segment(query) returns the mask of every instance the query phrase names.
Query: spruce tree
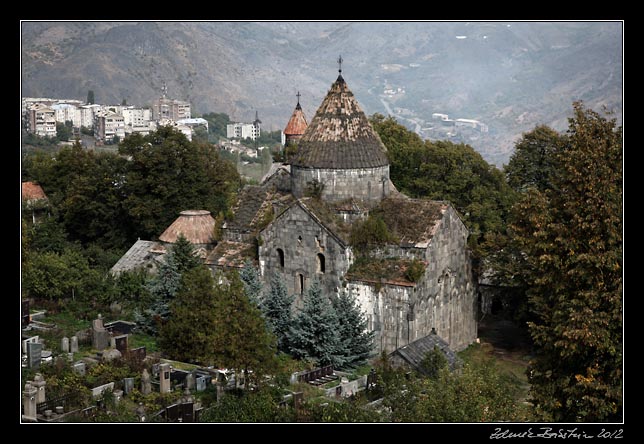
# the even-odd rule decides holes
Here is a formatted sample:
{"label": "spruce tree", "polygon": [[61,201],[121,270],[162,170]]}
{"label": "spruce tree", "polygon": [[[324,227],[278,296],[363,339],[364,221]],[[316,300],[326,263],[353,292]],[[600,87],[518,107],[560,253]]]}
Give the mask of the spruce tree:
{"label": "spruce tree", "polygon": [[357,301],[353,295],[342,290],[338,298],[332,299],[334,308],[338,319],[339,326],[338,331],[340,339],[340,349],[346,366],[355,367],[364,364],[372,355],[374,336],[374,332],[368,330],[368,323]]}
{"label": "spruce tree", "polygon": [[239,273],[239,276],[243,283],[244,287],[245,293],[251,302],[259,306],[261,297],[262,285],[259,272],[250,259],[247,259],[244,263],[243,267]]}
{"label": "spruce tree", "polygon": [[178,272],[182,273],[197,267],[203,264],[203,262],[199,257],[195,255],[195,250],[193,246],[181,232],[172,247],[172,260],[175,265]]}
{"label": "spruce tree", "polygon": [[622,366],[622,131],[613,118],[609,120],[576,102],[564,145],[555,155],[556,174],[552,174],[552,184],[544,193],[534,189],[528,192],[515,208],[515,219],[511,227],[514,239],[524,256],[530,309],[535,319],[528,324],[536,347],[536,355],[529,368],[532,396],[538,412],[547,420],[597,422],[619,419],[621,412]]}
{"label": "spruce tree", "polygon": [[332,365],[339,368],[345,363],[342,355],[339,331],[339,322],[331,304],[327,297],[323,294],[318,280],[314,280],[307,292],[303,309],[296,316],[289,333],[289,346],[290,354],[299,359],[314,359],[319,366]]}
{"label": "spruce tree", "polygon": [[288,353],[288,337],[292,322],[292,315],[291,311],[294,298],[288,295],[287,289],[283,280],[279,274],[274,273],[271,278],[269,291],[266,293],[260,306],[269,328],[277,338],[277,344],[278,350]]}

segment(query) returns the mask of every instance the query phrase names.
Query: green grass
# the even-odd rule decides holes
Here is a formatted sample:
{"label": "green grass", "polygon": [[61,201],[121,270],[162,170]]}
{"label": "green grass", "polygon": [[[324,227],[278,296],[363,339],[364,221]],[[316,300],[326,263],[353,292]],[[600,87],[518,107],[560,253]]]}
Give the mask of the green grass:
{"label": "green grass", "polygon": [[130,349],[137,348],[142,346],[146,346],[146,353],[150,353],[158,351],[159,349],[156,339],[153,336],[141,333],[137,333],[135,334],[131,334],[128,339],[128,345]]}

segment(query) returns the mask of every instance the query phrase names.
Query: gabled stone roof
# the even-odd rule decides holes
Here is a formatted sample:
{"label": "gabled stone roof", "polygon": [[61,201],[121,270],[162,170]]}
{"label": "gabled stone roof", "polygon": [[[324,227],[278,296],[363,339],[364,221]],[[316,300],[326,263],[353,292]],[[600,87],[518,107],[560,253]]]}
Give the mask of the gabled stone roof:
{"label": "gabled stone roof", "polygon": [[153,250],[157,243],[158,242],[142,240],[137,240],[130,248],[113,266],[110,270],[112,274],[117,275],[123,272],[145,267],[152,262],[160,255]]}
{"label": "gabled stone roof", "polygon": [[286,127],[283,132],[288,136],[299,135],[303,135],[308,126],[308,123],[300,104],[299,100],[292,115],[288,122]]}
{"label": "gabled stone roof", "polygon": [[460,364],[460,360],[451,348],[447,342],[435,333],[432,333],[422,338],[416,340],[404,346],[397,349],[390,356],[397,356],[402,359],[405,363],[414,369],[420,372],[420,365],[426,354],[431,352],[436,346],[443,352],[448,362],[450,369],[453,369]]}
{"label": "gabled stone roof", "polygon": [[334,83],[302,136],[298,142],[298,151],[291,161],[291,165],[306,168],[350,169],[382,167],[389,164],[386,148],[373,128],[341,75]]}
{"label": "gabled stone roof", "polygon": [[195,245],[204,244],[210,244],[214,242],[214,231],[215,221],[210,212],[206,210],[187,210],[181,212],[179,217],[163,232],[159,238],[162,242],[175,243],[181,233],[190,242]]}

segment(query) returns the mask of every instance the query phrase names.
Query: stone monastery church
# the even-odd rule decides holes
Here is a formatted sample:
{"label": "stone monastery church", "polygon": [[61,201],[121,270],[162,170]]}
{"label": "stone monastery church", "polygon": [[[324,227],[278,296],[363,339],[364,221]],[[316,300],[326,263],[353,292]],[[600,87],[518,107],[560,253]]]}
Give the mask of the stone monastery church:
{"label": "stone monastery church", "polygon": [[[111,270],[116,273],[159,261],[181,232],[192,243],[211,270],[241,268],[247,258],[255,259],[264,282],[268,284],[273,273],[280,274],[290,293],[296,295],[296,307],[300,307],[312,282],[317,279],[328,296],[333,297],[343,290],[355,295],[368,321],[369,328],[375,332],[376,351],[393,351],[434,332],[446,341],[450,348],[457,351],[465,348],[477,338],[477,290],[467,243],[468,231],[449,202],[412,199],[399,192],[390,180],[387,150],[365,115],[340,72],[309,124],[298,102],[284,131],[287,143],[296,152],[286,164],[275,164],[260,185],[247,186],[240,192],[233,219],[224,222],[219,240],[214,239],[215,221],[207,210],[186,210],[155,242],[138,240]],[[370,218],[385,225],[389,235],[384,241],[365,249],[351,244],[353,230]]]}

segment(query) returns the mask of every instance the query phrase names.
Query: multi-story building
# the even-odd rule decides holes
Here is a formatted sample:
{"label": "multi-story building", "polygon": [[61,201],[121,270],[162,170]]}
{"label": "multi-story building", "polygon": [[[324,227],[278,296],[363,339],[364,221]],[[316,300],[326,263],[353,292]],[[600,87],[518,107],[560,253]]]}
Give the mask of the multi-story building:
{"label": "multi-story building", "polygon": [[251,123],[240,123],[242,122],[227,124],[227,138],[238,138],[243,139],[250,138],[251,140],[255,140],[260,137],[261,131],[261,122],[258,118],[256,112],[256,119]]}
{"label": "multi-story building", "polygon": [[164,96],[155,101],[152,106],[152,119],[158,121],[165,119],[176,121],[183,119],[187,119],[191,118],[191,106],[188,102],[167,98]]}
{"label": "multi-story building", "polygon": [[81,126],[81,111],[75,104],[65,103],[58,103],[51,106],[51,107],[55,112],[55,118],[56,122],[63,123],[70,121],[72,122],[73,126],[77,128]]}
{"label": "multi-story building", "polygon": [[101,105],[95,104],[84,105],[79,107],[80,111],[80,116],[81,126],[88,128],[94,128],[94,123],[95,115],[101,109]]}
{"label": "multi-story building", "polygon": [[120,114],[115,113],[111,111],[100,111],[95,115],[94,126],[94,137],[99,142],[109,142],[113,141],[115,136],[122,140],[125,136],[125,126],[124,117]]}
{"label": "multi-story building", "polygon": [[55,137],[57,134],[56,127],[55,110],[50,107],[40,103],[36,103],[28,108],[28,130],[36,135],[46,137]]}

